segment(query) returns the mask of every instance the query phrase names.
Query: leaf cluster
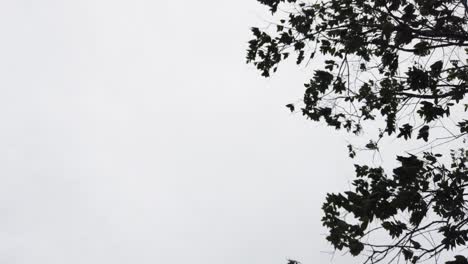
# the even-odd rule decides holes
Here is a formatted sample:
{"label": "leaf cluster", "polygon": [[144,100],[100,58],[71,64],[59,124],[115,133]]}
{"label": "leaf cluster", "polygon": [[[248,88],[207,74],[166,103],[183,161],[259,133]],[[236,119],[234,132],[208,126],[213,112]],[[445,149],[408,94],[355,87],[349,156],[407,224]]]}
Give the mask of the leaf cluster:
{"label": "leaf cluster", "polygon": [[[369,141],[364,149],[378,151],[381,138],[392,137],[407,141],[420,141],[432,148],[436,140],[434,130],[441,127],[449,132],[448,140],[466,139],[468,128],[466,96],[468,92],[468,8],[465,0],[320,0],[309,2],[298,0],[257,0],[266,5],[277,20],[266,29],[252,28],[253,38],[248,42],[247,62],[254,65],[265,78],[277,71],[283,61],[293,58],[297,65],[315,65],[310,77],[304,84],[304,95],[300,104],[286,104],[290,111],[300,113],[312,121],[323,122],[329,126],[359,135],[368,124],[379,125],[379,139]],[[382,168],[366,165],[356,165],[356,178],[353,183],[353,191],[328,195],[323,206],[323,225],[329,229],[328,241],[339,250],[348,250],[353,255],[366,255],[370,263],[403,259],[413,263],[436,257],[445,250],[452,250],[468,242],[468,215],[465,189],[468,185],[467,151],[461,148],[448,155],[434,154],[430,151],[402,155],[396,158],[400,165],[388,176]],[[370,236],[376,232],[389,238],[386,243],[373,243]],[[468,263],[463,256],[458,256],[446,263]],[[349,156],[354,159],[358,149],[348,144]],[[442,120],[450,120],[454,125],[453,131],[445,126]]]}

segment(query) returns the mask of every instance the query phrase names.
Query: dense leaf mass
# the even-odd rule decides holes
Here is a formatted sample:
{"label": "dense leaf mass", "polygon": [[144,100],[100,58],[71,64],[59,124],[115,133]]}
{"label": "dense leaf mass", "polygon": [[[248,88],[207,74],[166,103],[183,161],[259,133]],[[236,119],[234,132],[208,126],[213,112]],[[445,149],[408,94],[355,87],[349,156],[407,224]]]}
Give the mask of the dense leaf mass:
{"label": "dense leaf mass", "polygon": [[[324,216],[322,220],[324,225],[331,231],[327,239],[338,249],[348,248],[353,255],[359,255],[366,245],[370,251],[370,258],[374,261],[382,259],[392,253],[399,254],[405,252],[404,258],[416,262],[425,258],[429,258],[445,250],[464,245],[468,242],[468,217],[464,197],[464,191],[468,183],[468,151],[459,150],[453,152],[451,156],[452,163],[449,169],[438,162],[439,154],[425,153],[421,159],[415,156],[403,157],[397,157],[401,165],[393,170],[393,177],[386,176],[382,169],[356,165],[356,173],[357,179],[353,181],[354,190],[339,194],[329,194],[323,206]],[[372,222],[378,222],[382,231],[386,232],[393,242],[391,247],[381,242],[376,244],[370,243],[368,238],[370,234],[368,230]],[[423,235],[433,231],[439,233],[439,242],[428,243]],[[349,212],[348,221],[342,218],[342,211]]]}
{"label": "dense leaf mass", "polygon": [[[401,155],[397,158],[400,165],[388,176],[382,168],[356,164],[356,179],[353,183],[353,190],[340,194],[329,194],[323,207],[323,222],[330,232],[327,238],[337,249],[347,249],[353,255],[367,255],[367,262],[391,261],[402,258],[414,263],[438,256],[441,252],[465,245],[468,238],[468,220],[465,188],[468,184],[467,151],[462,148],[453,151],[447,156],[432,153],[429,148],[440,145],[434,135],[434,131],[441,127],[448,132],[447,141],[464,141],[468,132],[466,96],[468,92],[468,9],[466,0],[319,0],[310,2],[295,0],[257,0],[268,7],[276,21],[264,29],[252,28],[253,39],[248,43],[247,62],[253,64],[265,78],[276,72],[281,63],[292,56],[298,65],[315,65],[310,78],[304,85],[303,103],[286,105],[293,112],[298,111],[310,120],[323,122],[336,129],[344,129],[351,133],[360,134],[367,124],[374,122],[379,128],[378,139],[367,143],[366,149],[379,150],[378,141],[386,136],[428,144],[427,152]],[[383,244],[372,242],[371,233],[388,238]],[[349,144],[350,158],[356,156],[356,148]],[[449,120],[455,126],[448,128],[442,120]],[[466,261],[462,255],[454,261]]]}
{"label": "dense leaf mass", "polygon": [[[286,2],[295,7],[293,12],[281,12],[287,15],[276,24],[275,30],[266,32],[258,28],[252,28],[254,38],[249,43],[247,61],[254,64],[266,77],[276,70],[280,62],[286,59],[294,52],[298,64],[308,61],[319,52],[326,58],[323,69],[316,70],[312,79],[307,83],[303,101],[302,114],[314,120],[324,119],[331,126],[360,132],[361,128],[360,124],[362,120],[373,120],[379,115],[386,119],[385,133],[390,135],[400,129],[397,122],[401,116],[409,111],[415,111],[427,123],[450,115],[452,107],[463,100],[467,92],[468,68],[464,58],[468,39],[466,9],[463,1],[416,1],[396,0],[392,1],[336,0],[319,2],[308,4],[299,1],[271,1],[261,0],[260,2],[269,6],[273,13],[279,12],[278,7],[281,2]],[[407,64],[402,69],[402,57],[406,59],[410,56],[418,57],[413,64]],[[359,68],[359,74],[353,75],[349,69]],[[330,106],[338,104],[342,107],[329,110]],[[442,55],[443,50],[451,52],[451,56]],[[410,136],[407,129],[406,137]],[[428,56],[440,52],[435,56]]]}

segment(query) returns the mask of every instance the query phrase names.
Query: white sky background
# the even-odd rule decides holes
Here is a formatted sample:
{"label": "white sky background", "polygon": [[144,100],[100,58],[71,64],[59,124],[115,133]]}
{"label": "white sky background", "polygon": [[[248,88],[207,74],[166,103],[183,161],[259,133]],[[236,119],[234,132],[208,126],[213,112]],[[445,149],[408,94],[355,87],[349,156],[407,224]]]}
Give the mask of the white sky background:
{"label": "white sky background", "polygon": [[[158,263],[171,264],[286,264],[286,258],[300,259],[303,263],[329,263],[330,255],[320,252],[333,250],[325,241],[320,209],[325,193],[346,188],[353,168],[346,152],[346,141],[331,129],[307,121],[298,115],[291,115],[283,105],[301,99],[304,80],[295,66],[265,81],[252,67],[245,64],[245,50],[250,36],[249,27],[262,24],[262,19],[268,19],[268,11],[254,0],[231,1],[87,0],[0,0],[0,264],[134,264]],[[347,260],[339,257],[334,263]]]}

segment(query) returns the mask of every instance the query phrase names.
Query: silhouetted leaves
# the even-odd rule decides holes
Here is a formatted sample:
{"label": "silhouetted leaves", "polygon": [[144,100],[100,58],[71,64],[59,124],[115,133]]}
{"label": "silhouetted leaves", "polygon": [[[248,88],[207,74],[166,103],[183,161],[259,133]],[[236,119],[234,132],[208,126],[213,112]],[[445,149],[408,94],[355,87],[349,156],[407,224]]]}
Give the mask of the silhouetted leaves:
{"label": "silhouetted leaves", "polygon": [[387,230],[391,237],[393,238],[397,238],[401,236],[403,232],[403,231],[407,229],[406,224],[403,223],[398,221],[397,222],[385,221],[382,223],[382,227],[386,230]]}
{"label": "silhouetted leaves", "polygon": [[[468,219],[463,207],[464,201],[464,187],[468,182],[468,151],[461,151],[453,154],[453,170],[449,170],[442,165],[437,165],[440,154],[425,153],[423,160],[415,156],[397,157],[401,165],[393,170],[393,177],[386,176],[381,168],[372,168],[365,165],[356,165],[356,179],[353,183],[354,189],[343,194],[329,194],[323,207],[325,215],[322,219],[324,226],[329,227],[330,233],[327,238],[337,249],[348,248],[351,254],[357,254],[363,250],[359,242],[371,222],[380,220],[382,227],[392,239],[402,239],[407,242],[410,247],[404,247],[402,252],[407,260],[418,261],[419,257],[416,253],[420,254],[428,250],[423,247],[422,243],[412,238],[419,232],[418,228],[430,209],[438,216],[449,221],[434,222],[425,228],[440,225],[439,233],[444,237],[441,241],[443,248],[450,249],[460,245],[464,245],[468,239],[468,230],[463,229],[463,225]],[[401,212],[405,212],[410,216],[406,223],[401,219],[395,221],[395,217]],[[342,215],[352,214],[354,219],[353,223],[343,220]],[[433,181],[438,183],[438,189],[431,187]]]}
{"label": "silhouetted leaves", "polygon": [[[379,152],[379,141],[388,137],[410,140],[437,141],[432,130],[441,126],[443,119],[450,117],[460,134],[450,131],[453,140],[468,135],[468,119],[453,120],[452,112],[467,111],[466,96],[468,92],[468,68],[465,60],[468,53],[468,22],[466,2],[447,0],[426,1],[420,0],[355,0],[306,2],[297,0],[257,0],[269,8],[273,15],[278,17],[278,23],[265,29],[252,28],[253,39],[248,42],[247,62],[253,64],[265,78],[274,73],[283,61],[289,59],[301,66],[313,65],[310,78],[305,84],[303,102],[285,105],[292,112],[299,110],[306,118],[360,136],[367,125],[379,125],[378,139],[367,140],[364,146],[356,147],[348,145],[348,155],[354,159],[359,151]],[[466,149],[459,149],[444,159],[441,155],[423,151],[417,155],[406,154],[396,157],[399,165],[387,176],[382,168],[363,164],[355,166],[356,176],[349,191],[337,194],[328,194],[322,208],[324,214],[322,221],[329,231],[327,239],[337,250],[347,249],[353,255],[360,255],[365,249],[369,255],[368,264],[389,259],[393,249],[408,262],[415,263],[467,243],[468,231],[463,228],[468,222],[465,188],[468,184]],[[376,245],[365,242],[376,224],[394,241],[386,245]],[[420,238],[429,232],[436,232],[439,244],[430,244]],[[453,263],[466,264],[465,258],[459,255]],[[313,63],[319,53],[321,59]],[[450,164],[442,164],[450,159]],[[292,260],[289,264],[298,264]]]}
{"label": "silhouetted leaves", "polygon": [[412,133],[413,129],[413,126],[409,125],[410,124],[406,124],[399,128],[400,132],[398,135],[398,137],[404,137],[405,140],[411,138]]}
{"label": "silhouetted leaves", "polygon": [[466,257],[461,255],[456,255],[455,258],[455,260],[451,261],[444,262],[447,264],[468,264],[468,261]]}
{"label": "silhouetted leaves", "polygon": [[424,126],[420,129],[419,130],[418,134],[417,139],[422,139],[427,142],[428,141],[429,133],[429,126],[426,125]]}
{"label": "silhouetted leaves", "polygon": [[355,256],[359,255],[364,248],[364,245],[360,242],[358,240],[354,240],[354,239],[349,241],[349,247],[348,245],[351,254],[354,256]]}

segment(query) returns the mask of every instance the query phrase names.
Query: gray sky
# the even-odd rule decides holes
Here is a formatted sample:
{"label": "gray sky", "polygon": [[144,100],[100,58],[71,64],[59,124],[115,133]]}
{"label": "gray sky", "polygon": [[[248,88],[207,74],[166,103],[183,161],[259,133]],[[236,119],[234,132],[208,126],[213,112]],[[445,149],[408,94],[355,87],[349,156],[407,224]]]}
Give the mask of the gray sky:
{"label": "gray sky", "polygon": [[[347,157],[344,139],[330,129],[304,120],[300,115],[291,115],[283,105],[301,99],[303,76],[308,70],[286,67],[268,81],[244,62],[246,43],[250,36],[249,27],[262,24],[269,14],[254,0],[227,1],[101,0],[11,0],[0,2],[0,215],[0,263],[11,264],[131,264],[135,263],[196,264],[284,264],[286,258],[296,258],[304,263],[328,263],[331,255],[320,252],[333,249],[323,240],[325,231],[320,224],[320,207],[326,192],[337,191],[347,187],[353,168]],[[347,259],[337,258],[335,264]]]}

